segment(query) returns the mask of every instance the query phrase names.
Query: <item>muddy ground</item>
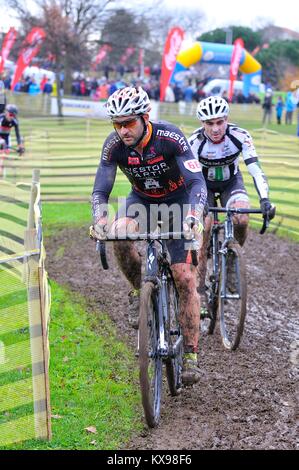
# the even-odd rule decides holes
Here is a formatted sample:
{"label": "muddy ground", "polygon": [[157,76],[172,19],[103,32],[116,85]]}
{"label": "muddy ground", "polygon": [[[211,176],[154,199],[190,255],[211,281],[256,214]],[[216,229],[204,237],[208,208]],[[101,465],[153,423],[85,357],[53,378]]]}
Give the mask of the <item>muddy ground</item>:
{"label": "muddy ground", "polygon": [[[180,396],[173,398],[165,393],[160,427],[151,431],[146,428],[127,445],[126,449],[182,449],[277,449],[292,450],[298,448],[298,431],[295,426],[298,415],[298,365],[299,353],[298,322],[299,300],[298,285],[299,263],[299,244],[283,240],[270,233],[263,236],[251,231],[245,247],[248,283],[248,311],[243,339],[237,352],[229,352],[223,349],[218,328],[213,336],[201,337],[200,360],[202,375],[199,383],[183,391]],[[127,295],[129,284],[117,268],[112,253],[109,249],[110,269],[104,272],[100,266],[95,250],[95,244],[86,237],[87,227],[79,229],[65,229],[46,241],[47,269],[50,277],[59,283],[66,284],[73,290],[84,296],[92,310],[107,312],[116,324],[121,337],[134,349],[135,335],[127,325]]]}

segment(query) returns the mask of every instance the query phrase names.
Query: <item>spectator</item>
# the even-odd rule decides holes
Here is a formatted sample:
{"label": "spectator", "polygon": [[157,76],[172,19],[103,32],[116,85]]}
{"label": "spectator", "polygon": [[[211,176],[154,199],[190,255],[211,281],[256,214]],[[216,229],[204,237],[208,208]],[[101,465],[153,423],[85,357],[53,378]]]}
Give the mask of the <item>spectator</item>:
{"label": "spectator", "polygon": [[183,95],[181,87],[180,88],[176,82],[173,88],[174,95],[175,97],[175,101],[176,103],[180,101],[183,97]]}
{"label": "spectator", "polygon": [[166,88],[165,97],[165,102],[175,102],[175,95],[172,87],[170,86],[172,85],[168,85]]}
{"label": "spectator", "polygon": [[0,81],[0,113],[1,115],[4,111],[6,106],[6,100],[5,87],[4,83],[1,78]]}
{"label": "spectator", "polygon": [[44,85],[43,90],[43,94],[51,95],[50,94],[52,93],[53,89],[53,87],[51,83],[51,79],[49,77]]}
{"label": "spectator", "polygon": [[262,106],[264,111],[263,118],[263,126],[268,120],[268,124],[271,124],[272,106],[272,91],[271,89],[267,89],[264,100]]}
{"label": "spectator", "polygon": [[184,99],[186,103],[191,103],[193,99],[194,93],[194,88],[193,88],[191,80],[189,80],[188,85],[184,90]]}
{"label": "spectator", "polygon": [[48,80],[46,75],[43,75],[43,77],[40,83],[40,88],[42,92],[43,92],[45,84],[47,83],[47,79]]}
{"label": "spectator", "polygon": [[286,124],[292,124],[293,112],[295,108],[295,105],[293,100],[292,93],[289,91],[287,94],[285,105],[286,110],[285,121]]}
{"label": "spectator", "polygon": [[276,104],[276,112],[277,124],[281,125],[281,119],[284,107],[284,103],[282,98],[280,95]]}
{"label": "spectator", "polygon": [[36,82],[35,78],[32,78],[31,82],[28,89],[28,93],[31,95],[36,95],[40,93],[41,91],[40,87],[39,86]]}

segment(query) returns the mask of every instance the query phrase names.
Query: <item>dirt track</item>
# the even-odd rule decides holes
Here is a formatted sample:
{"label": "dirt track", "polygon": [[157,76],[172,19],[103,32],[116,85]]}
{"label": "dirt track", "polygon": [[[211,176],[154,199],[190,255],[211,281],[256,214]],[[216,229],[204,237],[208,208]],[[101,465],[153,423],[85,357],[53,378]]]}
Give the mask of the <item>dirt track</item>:
{"label": "dirt track", "polygon": [[[298,449],[298,432],[296,426],[298,415],[298,360],[299,350],[298,325],[299,298],[298,287],[299,245],[279,239],[272,234],[262,236],[251,232],[246,244],[245,253],[247,264],[248,290],[248,312],[243,339],[238,350],[232,353],[223,350],[218,329],[213,336],[202,337],[200,357],[202,376],[199,383],[186,390],[178,397],[165,396],[161,421],[159,429],[145,430],[131,441],[126,449]],[[119,272],[110,252],[110,269],[104,273],[95,254],[95,244],[86,239],[87,227],[80,229],[64,230],[46,242],[47,268],[50,277],[83,295],[93,309],[108,312],[117,325],[121,335],[133,348],[135,337],[127,324],[127,293],[130,286]],[[65,249],[61,257],[62,245]]]}

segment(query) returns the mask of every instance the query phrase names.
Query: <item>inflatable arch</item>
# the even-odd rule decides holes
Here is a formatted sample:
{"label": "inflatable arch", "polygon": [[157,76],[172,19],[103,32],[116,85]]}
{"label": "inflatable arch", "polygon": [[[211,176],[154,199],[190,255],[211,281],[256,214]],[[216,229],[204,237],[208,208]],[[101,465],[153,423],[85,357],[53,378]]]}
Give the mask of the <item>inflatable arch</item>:
{"label": "inflatable arch", "polygon": [[[179,52],[175,68],[172,75],[171,82],[180,81],[180,74],[188,69],[192,65],[200,61],[205,63],[226,64],[230,64],[234,45],[203,42],[195,42],[192,47],[186,50]],[[247,97],[250,92],[258,92],[261,79],[262,68],[260,63],[243,48],[239,69],[243,74],[243,94]]]}

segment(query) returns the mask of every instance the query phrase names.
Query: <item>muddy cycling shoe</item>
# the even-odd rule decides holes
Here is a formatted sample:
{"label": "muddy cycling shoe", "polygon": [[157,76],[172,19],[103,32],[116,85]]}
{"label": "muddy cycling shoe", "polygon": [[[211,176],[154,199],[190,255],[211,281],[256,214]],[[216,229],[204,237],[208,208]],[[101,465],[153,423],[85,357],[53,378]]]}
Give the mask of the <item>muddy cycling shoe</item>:
{"label": "muddy cycling shoe", "polygon": [[237,279],[235,261],[234,263],[235,259],[233,256],[228,256],[227,263],[227,287],[231,294],[233,294],[237,293]]}
{"label": "muddy cycling shoe", "polygon": [[183,361],[182,382],[184,386],[190,386],[199,381],[200,377],[200,370],[198,366],[197,355],[196,353],[185,353],[183,359]]}
{"label": "muddy cycling shoe", "polygon": [[134,289],[129,292],[128,296],[129,300],[128,321],[130,326],[134,329],[138,329],[139,325],[139,317],[140,297],[140,290],[138,289]]}

